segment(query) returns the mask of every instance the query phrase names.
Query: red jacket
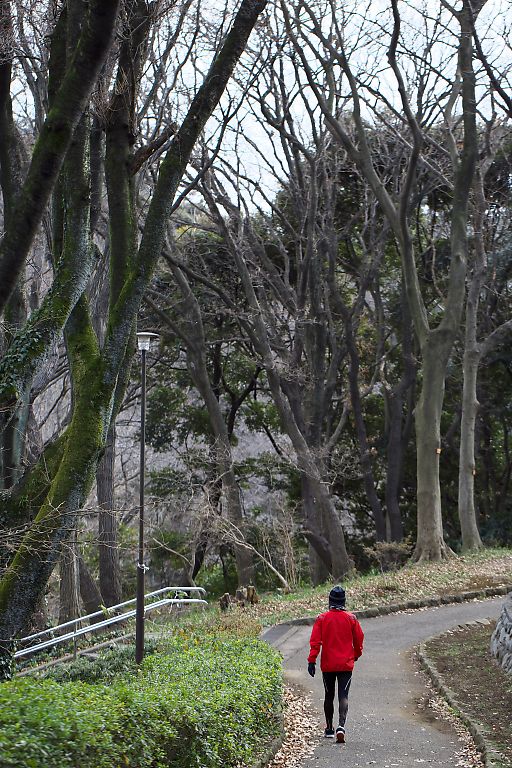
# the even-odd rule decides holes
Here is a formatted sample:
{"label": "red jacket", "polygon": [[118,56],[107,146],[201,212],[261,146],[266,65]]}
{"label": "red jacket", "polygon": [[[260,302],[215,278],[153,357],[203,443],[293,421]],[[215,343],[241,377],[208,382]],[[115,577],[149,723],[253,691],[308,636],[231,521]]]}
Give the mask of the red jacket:
{"label": "red jacket", "polygon": [[329,672],[352,671],[355,661],[362,655],[364,635],[360,624],[354,615],[343,610],[330,609],[330,610],[318,616],[313,627],[310,639],[310,653],[307,662],[315,662],[322,647],[321,662],[321,671]]}

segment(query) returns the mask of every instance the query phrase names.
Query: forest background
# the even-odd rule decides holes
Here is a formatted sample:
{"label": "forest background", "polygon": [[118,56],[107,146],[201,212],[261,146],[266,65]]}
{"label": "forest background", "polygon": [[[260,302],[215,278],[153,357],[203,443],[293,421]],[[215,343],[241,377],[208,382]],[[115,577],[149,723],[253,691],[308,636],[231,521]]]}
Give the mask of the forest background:
{"label": "forest background", "polygon": [[463,0],[456,8],[447,3],[371,2],[365,9],[335,0],[225,3],[222,8],[191,0],[102,2],[2,1],[0,5],[0,158],[3,234],[0,250],[2,448],[0,626],[1,649],[8,657],[15,637],[57,610],[62,621],[134,594],[138,477],[139,361],[135,356],[135,330],[156,331],[160,338],[148,358],[148,562],[154,586],[174,582],[205,584],[213,594],[251,583],[288,590],[373,566],[389,567],[403,559],[438,560],[488,544],[511,544],[510,194],[510,34],[506,3]]}

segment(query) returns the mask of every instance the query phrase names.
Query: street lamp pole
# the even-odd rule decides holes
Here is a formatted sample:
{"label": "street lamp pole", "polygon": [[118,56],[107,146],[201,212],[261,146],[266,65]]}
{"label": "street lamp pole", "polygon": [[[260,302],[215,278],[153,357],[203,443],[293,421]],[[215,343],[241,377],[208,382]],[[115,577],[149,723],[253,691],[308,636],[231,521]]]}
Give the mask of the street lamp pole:
{"label": "street lamp pole", "polygon": [[137,342],[138,348],[141,353],[141,416],[140,439],[139,503],[139,526],[137,572],[136,589],[136,628],[135,655],[136,663],[141,663],[144,656],[144,613],[145,593],[144,586],[146,566],[144,562],[144,523],[145,501],[145,436],[146,414],[146,352],[149,351],[152,338],[158,337],[155,333],[137,333]]}

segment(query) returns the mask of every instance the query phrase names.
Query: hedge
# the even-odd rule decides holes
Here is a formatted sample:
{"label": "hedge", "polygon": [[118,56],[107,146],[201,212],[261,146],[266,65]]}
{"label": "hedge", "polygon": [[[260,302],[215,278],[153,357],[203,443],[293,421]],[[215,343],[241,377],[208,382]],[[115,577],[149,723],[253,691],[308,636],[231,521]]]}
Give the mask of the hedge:
{"label": "hedge", "polygon": [[228,768],[252,763],[263,745],[279,731],[282,690],[281,663],[278,654],[261,641],[253,639],[229,640],[217,637],[170,639],[164,649],[147,657],[136,673],[123,671],[107,685],[103,682],[93,683],[74,680],[67,682],[21,678],[0,684],[0,768],[62,768],[69,766],[84,768]]}

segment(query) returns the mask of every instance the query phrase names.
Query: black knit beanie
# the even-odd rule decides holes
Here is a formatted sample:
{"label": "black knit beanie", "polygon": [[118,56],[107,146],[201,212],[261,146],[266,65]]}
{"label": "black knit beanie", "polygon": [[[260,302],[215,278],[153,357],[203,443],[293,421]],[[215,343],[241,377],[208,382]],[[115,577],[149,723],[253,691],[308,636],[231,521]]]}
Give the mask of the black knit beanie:
{"label": "black knit beanie", "polygon": [[330,591],[329,596],[329,607],[336,608],[345,608],[345,590],[341,586],[337,585]]}

